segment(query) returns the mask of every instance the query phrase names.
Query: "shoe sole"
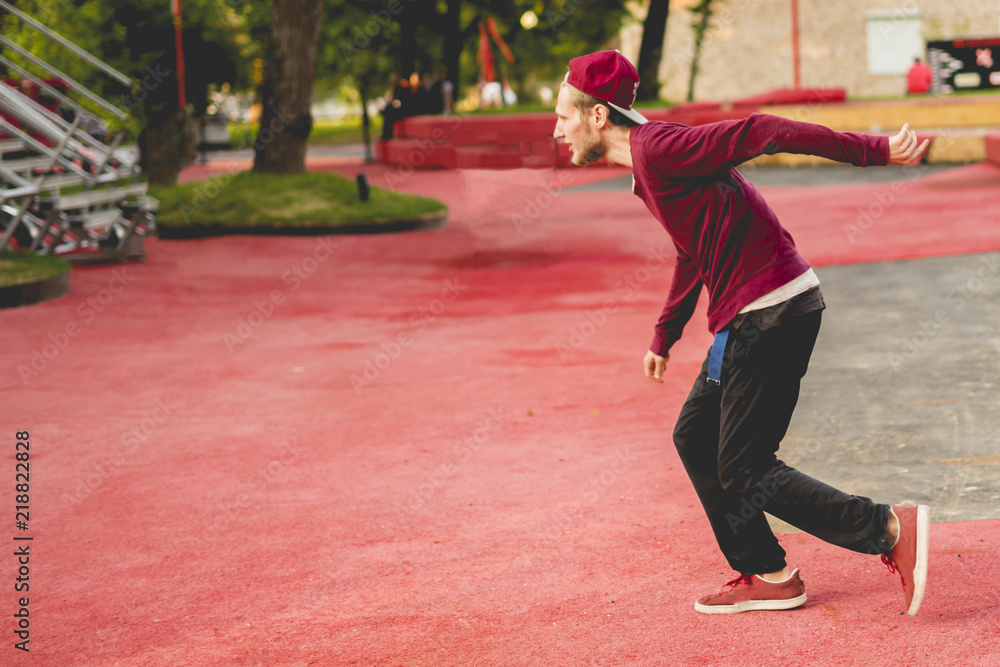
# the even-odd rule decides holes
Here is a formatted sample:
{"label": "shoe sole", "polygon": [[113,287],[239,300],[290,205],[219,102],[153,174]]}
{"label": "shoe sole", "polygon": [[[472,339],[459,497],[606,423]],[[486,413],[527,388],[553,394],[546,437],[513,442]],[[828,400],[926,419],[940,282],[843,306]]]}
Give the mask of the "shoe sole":
{"label": "shoe sole", "polygon": [[907,614],[913,616],[917,614],[922,603],[926,586],[929,552],[929,505],[918,505],[917,512],[917,530],[916,557],[913,575],[914,590]]}
{"label": "shoe sole", "polygon": [[780,600],[754,600],[728,605],[703,605],[696,601],[694,607],[696,611],[706,614],[731,614],[749,611],[782,610],[792,609],[803,605],[808,597],[804,593],[795,598]]}

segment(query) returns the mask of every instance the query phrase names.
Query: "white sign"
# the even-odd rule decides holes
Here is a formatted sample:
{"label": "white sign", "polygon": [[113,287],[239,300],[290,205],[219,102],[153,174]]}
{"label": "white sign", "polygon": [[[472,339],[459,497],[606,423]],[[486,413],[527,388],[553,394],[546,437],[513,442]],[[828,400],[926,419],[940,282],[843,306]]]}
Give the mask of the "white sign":
{"label": "white sign", "polygon": [[872,75],[905,75],[913,64],[915,58],[924,58],[925,43],[922,32],[922,20],[916,9],[902,8],[900,9],[868,12],[866,24],[868,72]]}

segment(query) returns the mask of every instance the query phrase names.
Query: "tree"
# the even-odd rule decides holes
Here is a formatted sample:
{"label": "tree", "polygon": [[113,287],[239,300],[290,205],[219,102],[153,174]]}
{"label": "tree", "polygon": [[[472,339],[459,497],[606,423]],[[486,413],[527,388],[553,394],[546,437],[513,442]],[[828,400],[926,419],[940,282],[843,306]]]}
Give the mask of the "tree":
{"label": "tree", "polygon": [[691,63],[687,100],[689,102],[693,101],[695,82],[699,67],[699,62],[704,38],[708,31],[713,13],[713,6],[716,0],[699,0],[698,4],[688,9],[696,18],[691,25],[694,31],[694,39],[693,55]]}
{"label": "tree", "polygon": [[322,92],[338,91],[345,97],[344,91],[353,88],[356,94],[349,94],[350,99],[362,102],[362,128],[367,157],[371,158],[370,127],[367,101],[384,94],[390,72],[395,71],[396,57],[394,50],[398,40],[399,24],[398,17],[401,12],[409,10],[409,5],[368,2],[361,0],[326,0],[317,55],[317,88]]}
{"label": "tree", "polygon": [[[391,73],[407,76],[414,71],[429,72],[443,62],[457,91],[476,82],[478,75],[475,56],[480,21],[487,16],[493,17],[503,38],[515,54],[515,63],[502,62],[502,73],[509,78],[522,99],[526,98],[523,87],[527,83],[561,78],[570,58],[614,44],[626,12],[624,0],[487,0],[474,3],[460,0],[402,0],[388,3],[384,0],[327,0],[324,30],[321,38],[319,70],[323,77],[349,76],[360,86],[362,77],[384,87]],[[529,30],[521,26],[520,18],[527,11],[536,12],[538,24]]]}
{"label": "tree", "polygon": [[659,71],[662,55],[670,4],[669,0],[651,0],[643,26],[643,34],[639,53],[637,69],[642,83],[637,93],[637,100],[649,101],[658,99],[660,87],[659,78]]}
{"label": "tree", "polygon": [[[31,30],[4,26],[4,34],[85,86],[131,112],[131,119],[122,126],[134,134],[140,150],[140,163],[152,183],[168,185],[175,183],[180,169],[193,158],[194,129],[187,114],[179,109],[174,28],[169,3],[161,0],[80,0],[70,3],[59,0],[21,0],[17,8],[42,21],[49,27],[133,79],[136,84],[128,91],[55,43]],[[187,60],[198,65],[186,68],[185,85],[192,111],[198,116],[207,107],[207,88],[210,83],[238,84],[250,80],[238,43],[239,23],[237,12],[213,0],[184,0],[183,41]],[[47,76],[36,67],[23,63],[30,71]],[[83,107],[99,111],[84,101]]]}
{"label": "tree", "polygon": [[272,0],[272,23],[271,40],[264,78],[260,88],[260,97],[262,105],[260,127],[255,145],[254,171],[276,173],[297,173],[305,170],[306,143],[312,128],[311,106],[322,11],[322,0]]}

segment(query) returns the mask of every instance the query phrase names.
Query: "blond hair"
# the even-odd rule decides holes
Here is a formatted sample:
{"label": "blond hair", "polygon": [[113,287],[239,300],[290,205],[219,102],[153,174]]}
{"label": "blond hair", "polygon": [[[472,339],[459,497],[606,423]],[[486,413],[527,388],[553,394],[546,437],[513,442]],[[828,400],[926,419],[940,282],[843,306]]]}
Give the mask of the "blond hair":
{"label": "blond hair", "polygon": [[561,87],[566,88],[570,93],[570,101],[579,111],[582,118],[588,114],[595,106],[599,104],[605,107],[608,112],[608,118],[611,123],[616,126],[631,127],[638,125],[638,123],[611,107],[605,102],[582,91],[576,88],[564,80],[561,84]]}

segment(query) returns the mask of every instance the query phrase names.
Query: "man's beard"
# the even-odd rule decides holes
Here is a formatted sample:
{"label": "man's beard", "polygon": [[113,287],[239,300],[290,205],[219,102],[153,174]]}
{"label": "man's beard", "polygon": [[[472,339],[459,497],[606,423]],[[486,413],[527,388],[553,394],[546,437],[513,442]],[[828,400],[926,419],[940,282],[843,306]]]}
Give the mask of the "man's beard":
{"label": "man's beard", "polygon": [[584,147],[584,150],[578,151],[574,150],[572,158],[572,163],[577,166],[585,166],[604,157],[606,151],[603,145],[597,141]]}

